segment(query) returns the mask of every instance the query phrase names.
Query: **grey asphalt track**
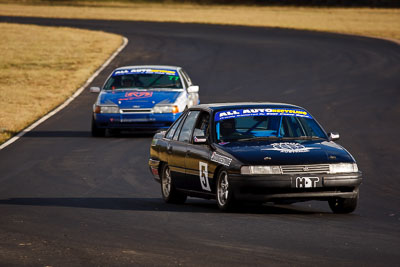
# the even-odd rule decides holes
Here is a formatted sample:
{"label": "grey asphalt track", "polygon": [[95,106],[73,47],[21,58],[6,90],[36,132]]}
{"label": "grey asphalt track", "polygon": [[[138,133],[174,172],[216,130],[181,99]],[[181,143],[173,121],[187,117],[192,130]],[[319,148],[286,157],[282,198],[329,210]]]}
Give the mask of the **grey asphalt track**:
{"label": "grey asphalt track", "polygon": [[192,265],[337,266],[398,266],[400,259],[400,156],[400,46],[387,41],[368,38],[292,30],[192,24],[70,20],[0,17],[0,21],[83,28],[118,33],[129,38],[129,45],[91,85],[100,86],[113,68],[123,65],[144,64],[169,64],[183,66],[200,89],[201,103],[236,101],[275,101],[297,104],[309,110],[327,130],[341,132],[341,143],[354,155],[364,175],[358,210],[348,215],[334,215],[325,202],[309,202],[280,206],[245,207],[236,213],[220,213],[214,201],[191,198],[185,205],[167,205],[161,200],[160,187],[153,179],[147,166],[151,136],[130,134],[100,138],[90,138],[91,107],[96,97],[87,90],[66,108],[11,145],[0,151],[0,266],[57,266]]}

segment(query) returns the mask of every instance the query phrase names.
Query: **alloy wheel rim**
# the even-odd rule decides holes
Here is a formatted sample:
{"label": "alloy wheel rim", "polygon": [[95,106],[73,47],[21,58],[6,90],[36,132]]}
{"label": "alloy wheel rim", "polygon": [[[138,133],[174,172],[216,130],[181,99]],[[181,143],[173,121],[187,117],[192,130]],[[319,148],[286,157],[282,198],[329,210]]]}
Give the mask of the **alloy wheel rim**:
{"label": "alloy wheel rim", "polygon": [[171,178],[170,169],[167,167],[166,166],[163,182],[162,180],[163,187],[163,191],[165,196],[168,197],[170,193],[171,185]]}
{"label": "alloy wheel rim", "polygon": [[221,177],[219,184],[218,191],[218,200],[219,202],[222,206],[226,204],[228,198],[229,188],[228,176],[226,172],[222,172],[220,177]]}

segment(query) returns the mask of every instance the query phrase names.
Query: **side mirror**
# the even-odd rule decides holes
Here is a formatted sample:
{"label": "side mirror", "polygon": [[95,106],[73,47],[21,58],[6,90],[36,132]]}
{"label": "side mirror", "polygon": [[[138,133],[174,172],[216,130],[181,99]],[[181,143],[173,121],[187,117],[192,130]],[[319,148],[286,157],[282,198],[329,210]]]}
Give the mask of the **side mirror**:
{"label": "side mirror", "polygon": [[90,92],[93,93],[99,93],[100,91],[100,87],[90,87]]}
{"label": "side mirror", "polygon": [[205,144],[207,143],[207,139],[206,136],[194,136],[193,141],[195,144]]}
{"label": "side mirror", "polygon": [[199,91],[199,86],[195,85],[191,85],[193,86],[189,86],[187,90],[189,94],[190,93],[198,93]]}
{"label": "side mirror", "polygon": [[331,132],[329,133],[328,134],[329,140],[332,141],[339,140],[340,136],[338,132]]}

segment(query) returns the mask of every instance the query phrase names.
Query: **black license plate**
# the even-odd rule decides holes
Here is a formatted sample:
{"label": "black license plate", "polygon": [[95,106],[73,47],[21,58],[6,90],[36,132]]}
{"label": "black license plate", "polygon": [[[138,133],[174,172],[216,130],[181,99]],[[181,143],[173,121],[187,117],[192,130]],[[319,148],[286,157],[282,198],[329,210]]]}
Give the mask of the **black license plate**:
{"label": "black license plate", "polygon": [[292,187],[299,188],[315,188],[322,187],[323,185],[322,181],[322,177],[312,176],[309,176],[305,177],[295,177],[293,183],[292,182]]}

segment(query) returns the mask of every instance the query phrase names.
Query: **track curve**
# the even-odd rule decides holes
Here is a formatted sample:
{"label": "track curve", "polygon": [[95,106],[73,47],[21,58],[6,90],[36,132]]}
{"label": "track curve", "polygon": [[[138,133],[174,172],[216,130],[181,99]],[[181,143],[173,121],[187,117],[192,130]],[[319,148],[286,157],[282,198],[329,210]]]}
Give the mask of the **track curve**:
{"label": "track curve", "polygon": [[351,215],[332,215],[326,202],[311,202],[282,206],[249,207],[234,214],[220,213],[214,201],[191,199],[183,206],[167,205],[162,202],[159,185],[153,181],[147,167],[150,136],[123,136],[104,138],[90,138],[91,106],[97,96],[84,92],[66,108],[10,146],[0,151],[0,265],[160,265],[293,265],[297,266],[324,265],[397,265],[400,259],[398,252],[400,245],[399,176],[400,144],[397,134],[400,130],[400,45],[381,40],[324,33],[276,29],[190,24],[46,19],[34,18],[0,17],[0,22],[11,22],[74,27],[106,31],[120,34],[129,38],[129,45],[91,84],[99,86],[114,67],[130,64],[167,64],[183,66],[200,87],[201,103],[236,101],[276,101],[297,104],[308,109],[328,131],[340,131],[341,142],[356,158],[365,178],[361,191],[359,208]]}

